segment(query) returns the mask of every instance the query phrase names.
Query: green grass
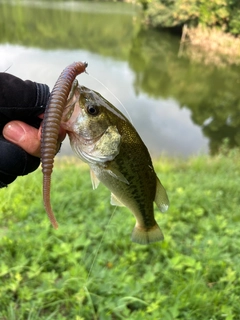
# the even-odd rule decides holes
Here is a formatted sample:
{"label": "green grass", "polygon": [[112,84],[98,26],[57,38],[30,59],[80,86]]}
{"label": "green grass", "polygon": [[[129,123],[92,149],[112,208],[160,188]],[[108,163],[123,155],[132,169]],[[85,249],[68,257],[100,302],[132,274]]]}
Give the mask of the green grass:
{"label": "green grass", "polygon": [[130,236],[135,220],[131,213],[125,208],[115,208],[109,204],[110,192],[102,186],[92,192],[88,168],[79,161],[69,160],[57,161],[55,167],[52,180],[52,204],[60,226],[57,231],[51,227],[43,207],[41,190],[42,180],[40,169],[26,177],[19,178],[7,188],[0,191],[0,320],[43,319],[99,320],[118,319],[148,320],[195,319],[230,320],[240,319],[240,188],[239,183],[240,167],[239,162],[240,152],[234,150],[215,157],[202,156],[184,161],[178,159],[155,161],[156,171],[167,190],[171,204],[169,211],[165,214],[156,212],[156,218],[164,233],[166,239],[162,242],[146,246],[130,243]]}

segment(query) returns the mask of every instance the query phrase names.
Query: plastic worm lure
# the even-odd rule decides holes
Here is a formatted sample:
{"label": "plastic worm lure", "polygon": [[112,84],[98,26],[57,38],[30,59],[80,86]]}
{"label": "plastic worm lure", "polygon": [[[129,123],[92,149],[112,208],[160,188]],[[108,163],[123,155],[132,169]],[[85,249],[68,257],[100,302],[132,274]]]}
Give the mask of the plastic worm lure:
{"label": "plastic worm lure", "polygon": [[51,174],[53,170],[54,158],[57,151],[57,142],[61,120],[64,108],[66,105],[68,96],[70,92],[72,84],[76,76],[84,72],[88,65],[87,62],[75,62],[64,69],[57,81],[51,93],[44,116],[41,137],[41,155],[43,178],[43,200],[45,208],[52,225],[55,229],[59,228],[57,222],[51,207],[50,196],[51,178]]}

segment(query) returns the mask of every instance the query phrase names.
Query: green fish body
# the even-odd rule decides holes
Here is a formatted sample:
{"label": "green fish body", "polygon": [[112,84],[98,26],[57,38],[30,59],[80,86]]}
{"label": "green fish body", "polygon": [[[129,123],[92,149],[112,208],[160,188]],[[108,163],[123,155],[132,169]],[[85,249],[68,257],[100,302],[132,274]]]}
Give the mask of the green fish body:
{"label": "green fish body", "polygon": [[144,244],[163,240],[163,235],[154,217],[154,209],[153,205],[154,201],[160,210],[164,212],[168,209],[169,203],[166,192],[155,172],[152,163],[148,150],[136,130],[127,118],[116,108],[106,100],[98,93],[85,87],[79,86],[75,81],[64,114],[61,125],[67,130],[72,148],[83,161],[89,164],[91,171],[91,176],[93,188],[96,189],[100,180],[111,192],[111,204],[128,207],[134,215],[136,219],[136,224],[132,234],[132,241],[137,243]]}

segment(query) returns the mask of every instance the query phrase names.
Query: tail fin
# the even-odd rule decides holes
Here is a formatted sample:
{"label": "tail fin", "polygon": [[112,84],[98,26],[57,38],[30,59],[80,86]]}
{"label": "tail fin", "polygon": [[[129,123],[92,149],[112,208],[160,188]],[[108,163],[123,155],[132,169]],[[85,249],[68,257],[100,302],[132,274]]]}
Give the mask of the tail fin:
{"label": "tail fin", "polygon": [[145,229],[140,227],[136,225],[135,226],[133,230],[131,240],[134,242],[145,245],[146,244],[163,240],[164,238],[163,234],[157,223],[150,229]]}

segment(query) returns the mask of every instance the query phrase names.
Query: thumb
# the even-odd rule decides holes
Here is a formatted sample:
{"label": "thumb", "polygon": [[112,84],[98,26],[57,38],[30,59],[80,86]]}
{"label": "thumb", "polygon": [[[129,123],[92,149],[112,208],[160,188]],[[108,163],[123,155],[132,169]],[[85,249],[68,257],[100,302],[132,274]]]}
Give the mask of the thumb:
{"label": "thumb", "polygon": [[23,122],[19,121],[12,121],[5,125],[5,126],[3,130],[3,136],[8,140],[17,145],[23,149],[28,153],[36,157],[40,157],[40,140],[38,134],[38,129],[35,128]]}

